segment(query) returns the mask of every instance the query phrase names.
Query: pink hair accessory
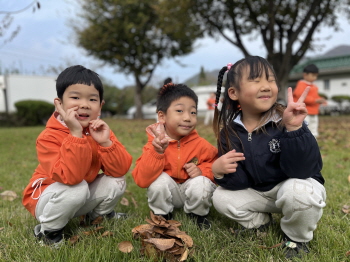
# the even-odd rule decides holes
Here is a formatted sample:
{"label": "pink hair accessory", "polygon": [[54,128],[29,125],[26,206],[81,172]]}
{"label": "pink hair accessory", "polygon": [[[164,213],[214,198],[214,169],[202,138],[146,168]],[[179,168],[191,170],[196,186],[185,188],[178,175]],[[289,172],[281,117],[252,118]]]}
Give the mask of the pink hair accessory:
{"label": "pink hair accessory", "polygon": [[228,63],[227,65],[227,69],[226,72],[228,72],[232,66],[232,63]]}
{"label": "pink hair accessory", "polygon": [[215,108],[216,106],[217,108],[218,104],[213,104]]}

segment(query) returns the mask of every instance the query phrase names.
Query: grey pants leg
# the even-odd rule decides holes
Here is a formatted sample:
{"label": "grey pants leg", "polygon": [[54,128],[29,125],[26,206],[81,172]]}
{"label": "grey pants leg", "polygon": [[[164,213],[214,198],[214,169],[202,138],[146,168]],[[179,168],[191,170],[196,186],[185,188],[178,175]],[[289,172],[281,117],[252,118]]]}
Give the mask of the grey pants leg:
{"label": "grey pants leg", "polygon": [[164,215],[173,212],[173,208],[184,208],[185,213],[192,213],[203,216],[208,214],[212,204],[211,201],[212,195],[216,187],[214,183],[209,179],[203,176],[188,179],[184,184],[177,184],[169,175],[164,172],[149,186],[147,193],[148,197],[148,203],[151,210],[156,214]]}
{"label": "grey pants leg", "polygon": [[271,190],[266,192],[260,192],[250,188],[245,190],[231,191],[220,187],[214,192],[213,199],[213,203],[218,212],[227,216],[247,228],[257,228],[269,221],[268,213],[282,213],[281,226],[282,231],[289,237],[294,240],[300,242],[309,242],[313,237],[313,232],[316,228],[317,223],[321,217],[323,212],[322,208],[325,207],[326,194],[325,189],[320,183],[313,179],[309,178],[304,180],[300,179],[289,179],[280,183]]}
{"label": "grey pants leg", "polygon": [[47,230],[51,231],[61,229],[67,224],[70,219],[90,212],[93,219],[100,215],[108,214],[113,210],[118,201],[125,191],[126,185],[124,177],[116,178],[101,174],[93,182],[89,184],[85,181],[72,186],[56,182],[47,187],[41,195],[37,204],[35,214],[37,219],[41,224],[41,232]]}

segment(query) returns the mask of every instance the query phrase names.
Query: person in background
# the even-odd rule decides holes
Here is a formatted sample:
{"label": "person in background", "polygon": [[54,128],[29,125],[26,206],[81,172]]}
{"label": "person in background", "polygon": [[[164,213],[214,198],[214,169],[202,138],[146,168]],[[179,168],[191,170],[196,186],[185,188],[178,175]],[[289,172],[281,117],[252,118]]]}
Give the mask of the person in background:
{"label": "person in background", "polygon": [[320,97],[318,92],[318,88],[313,82],[317,80],[319,70],[317,66],[313,64],[308,64],[303,70],[303,79],[298,81],[297,85],[293,92],[293,97],[296,102],[301,96],[306,88],[309,87],[310,89],[307,96],[304,101],[308,112],[308,114],[304,120],[308,123],[308,127],[313,135],[317,138],[319,133],[318,132],[318,128],[319,122],[318,118],[319,112],[319,108],[321,104],[327,104],[327,102],[324,98]]}
{"label": "person in background", "polygon": [[93,221],[100,216],[112,219],[117,217],[114,208],[125,191],[126,183],[124,175],[128,172],[132,161],[132,157],[118,140],[105,122],[99,118],[103,103],[103,86],[98,74],[80,65],[76,65],[67,68],[59,74],[56,84],[57,96],[54,101],[56,110],[48,121],[46,127],[37,138],[36,145],[39,164],[23,193],[23,206],[40,222],[34,229],[34,234],[41,243],[55,247],[59,247],[64,243],[63,232],[66,225],[72,218],[85,215],[88,221]]}
{"label": "person in background", "polygon": [[[222,110],[213,125],[218,141],[219,158],[213,163],[212,168],[216,182],[219,186],[213,194],[213,204],[218,212],[237,222],[241,226],[233,232],[238,235],[266,230],[272,223],[272,213],[282,213],[280,224],[284,239],[283,246],[286,258],[300,257],[304,253],[309,252],[308,244],[313,238],[313,233],[322,215],[326,199],[326,192],[324,186],[324,179],[321,174],[322,160],[319,148],[316,140],[304,122],[307,112],[304,102],[309,88],[305,89],[299,100],[293,101],[292,89],[288,88],[288,103],[286,108],[276,102],[279,90],[276,83],[276,75],[271,65],[264,58],[253,56],[238,61],[232,66],[223,67],[220,71],[218,79],[216,103],[219,99],[223,76],[227,70],[227,77]],[[216,116],[219,111],[215,109]]]}
{"label": "person in background", "polygon": [[166,219],[173,219],[173,208],[183,208],[186,214],[197,223],[200,229],[208,229],[212,226],[207,218],[212,203],[211,200],[213,192],[216,187],[213,181],[213,175],[211,167],[217,156],[217,149],[207,141],[199,136],[196,130],[198,98],[194,91],[185,85],[181,84],[174,84],[170,82],[166,84],[159,90],[157,102],[158,123],[150,125],[146,129],[148,141],[143,148],[143,153],[136,162],[136,165],[132,172],[133,177],[137,185],[143,188],[147,188],[148,203],[150,208],[154,214],[163,216]]}
{"label": "person in background", "polygon": [[215,92],[211,93],[209,98],[208,99],[206,103],[207,105],[207,110],[204,121],[204,125],[207,125],[212,124],[214,116],[215,102]]}

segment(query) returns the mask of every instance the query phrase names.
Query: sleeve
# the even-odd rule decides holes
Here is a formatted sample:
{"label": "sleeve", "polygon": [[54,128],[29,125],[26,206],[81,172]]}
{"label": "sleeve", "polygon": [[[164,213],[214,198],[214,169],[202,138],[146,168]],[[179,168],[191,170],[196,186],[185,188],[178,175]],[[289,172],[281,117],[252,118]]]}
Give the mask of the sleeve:
{"label": "sleeve", "polygon": [[322,166],[322,160],[320,151],[317,142],[315,138],[309,130],[304,122],[301,128],[295,131],[289,132],[284,132],[280,139],[281,147],[280,165],[282,170],[288,177],[293,178],[305,179],[313,176],[321,172]]}
{"label": "sleeve", "polygon": [[[237,162],[238,165],[235,173],[233,173],[225,174],[223,178],[219,179],[214,177],[215,181],[218,185],[230,190],[238,190],[245,189],[251,186],[251,182],[247,174],[247,172],[244,166],[246,161],[241,161]],[[224,135],[222,131],[220,135],[221,147],[219,144],[218,147],[218,153],[219,157],[225,154],[228,150],[228,146],[226,145]],[[237,146],[233,145],[234,149],[238,152],[242,152],[242,149],[238,148]]]}
{"label": "sleeve", "polygon": [[120,143],[111,130],[110,138],[113,144],[109,147],[103,147],[99,146],[99,152],[102,165],[102,169],[106,175],[116,177],[121,177],[127,173],[131,165],[132,161],[132,157],[127,151],[124,146]]}
{"label": "sleeve", "polygon": [[142,188],[146,188],[153,184],[151,183],[157,179],[164,169],[165,163],[165,154],[158,154],[154,149],[151,141],[147,141],[149,142],[144,146],[142,155],[138,158],[136,162],[135,167],[132,172],[132,175],[136,184]]}
{"label": "sleeve", "polygon": [[61,143],[54,134],[44,134],[38,138],[36,145],[38,160],[45,173],[53,180],[64,184],[73,185],[82,182],[90,166],[90,165],[86,163],[91,163],[92,159],[91,148],[86,138],[78,138],[68,134]]}
{"label": "sleeve", "polygon": [[203,139],[202,143],[206,144],[205,145],[202,150],[201,155],[202,156],[204,156],[201,159],[201,163],[197,166],[201,171],[203,176],[207,177],[208,178],[213,181],[214,181],[214,178],[212,170],[212,165],[217,158],[218,152],[217,148],[212,145],[207,141]]}
{"label": "sleeve", "polygon": [[[294,101],[297,101],[301,96],[305,89],[308,85],[305,82],[299,81],[294,91],[293,90],[293,95]],[[314,105],[319,97],[317,96],[312,95],[312,92],[309,92],[309,93],[306,97],[304,101],[305,104],[308,105]]]}

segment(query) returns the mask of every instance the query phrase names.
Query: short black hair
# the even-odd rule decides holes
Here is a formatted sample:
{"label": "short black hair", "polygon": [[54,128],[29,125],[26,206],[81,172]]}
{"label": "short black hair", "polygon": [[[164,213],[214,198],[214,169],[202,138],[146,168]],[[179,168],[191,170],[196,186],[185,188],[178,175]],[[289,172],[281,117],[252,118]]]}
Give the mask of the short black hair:
{"label": "short black hair", "polygon": [[103,85],[97,73],[80,65],[76,65],[67,68],[60,73],[56,81],[56,90],[58,98],[62,99],[64,93],[67,88],[72,85],[77,84],[82,84],[91,86],[92,84],[98,90],[100,98],[100,103],[102,103],[103,97]]}
{"label": "short black hair", "polygon": [[303,70],[304,73],[319,73],[319,68],[314,64],[310,64],[306,66]]}
{"label": "short black hair", "polygon": [[161,111],[165,113],[167,112],[167,110],[172,102],[177,100],[181,98],[182,97],[187,97],[192,98],[196,105],[196,109],[197,109],[198,103],[198,97],[193,90],[186,85],[182,84],[177,84],[169,83],[164,85],[163,86],[160,90],[159,89],[157,100],[157,112]]}

